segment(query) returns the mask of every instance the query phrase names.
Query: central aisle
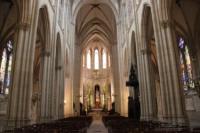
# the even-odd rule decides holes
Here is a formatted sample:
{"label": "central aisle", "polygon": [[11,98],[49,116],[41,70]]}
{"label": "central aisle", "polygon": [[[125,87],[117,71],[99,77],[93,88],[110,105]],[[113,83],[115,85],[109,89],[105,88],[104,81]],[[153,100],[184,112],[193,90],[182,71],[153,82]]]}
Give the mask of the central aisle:
{"label": "central aisle", "polygon": [[93,121],[91,125],[87,131],[87,133],[108,133],[108,131],[104,125],[102,121],[102,117],[101,112],[95,112],[91,114],[93,117]]}

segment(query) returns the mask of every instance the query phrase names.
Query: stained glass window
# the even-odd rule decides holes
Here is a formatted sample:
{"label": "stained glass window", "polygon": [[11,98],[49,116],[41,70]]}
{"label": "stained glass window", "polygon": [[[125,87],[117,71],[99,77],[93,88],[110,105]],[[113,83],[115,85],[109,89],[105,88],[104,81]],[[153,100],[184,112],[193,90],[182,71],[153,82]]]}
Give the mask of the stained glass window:
{"label": "stained glass window", "polygon": [[94,57],[95,55],[94,60],[95,58],[94,63],[94,67],[95,69],[99,69],[99,53],[98,49],[95,49]]}
{"label": "stained glass window", "polygon": [[179,38],[179,48],[182,49],[185,47],[185,42],[183,38]]}
{"label": "stained glass window", "polygon": [[92,51],[88,50],[87,55],[87,68],[90,69],[91,69],[91,52]]}
{"label": "stained glass window", "polygon": [[1,94],[4,93],[4,82],[5,74],[6,62],[7,58],[6,49],[4,49],[2,56],[1,66],[0,71],[0,84],[1,90]]}
{"label": "stained glass window", "polygon": [[111,65],[111,58],[109,54],[108,56],[108,67],[112,66]]}
{"label": "stained glass window", "polygon": [[179,42],[178,44],[180,52],[180,63],[181,67],[180,65],[181,70],[182,80],[184,87],[185,90],[188,90],[188,88],[193,88],[194,86],[194,84],[192,78],[192,73],[191,60],[188,47],[186,44],[184,39],[183,38],[179,38]]}
{"label": "stained glass window", "polygon": [[12,58],[12,54],[13,46],[11,41],[8,41],[8,42],[2,53],[0,69],[0,93],[3,94],[8,94],[9,92],[10,85],[11,81],[11,74]]}
{"label": "stained glass window", "polygon": [[102,57],[103,56],[102,58],[103,60],[102,59],[103,65],[104,70],[107,66],[107,57],[105,49],[103,51]]}

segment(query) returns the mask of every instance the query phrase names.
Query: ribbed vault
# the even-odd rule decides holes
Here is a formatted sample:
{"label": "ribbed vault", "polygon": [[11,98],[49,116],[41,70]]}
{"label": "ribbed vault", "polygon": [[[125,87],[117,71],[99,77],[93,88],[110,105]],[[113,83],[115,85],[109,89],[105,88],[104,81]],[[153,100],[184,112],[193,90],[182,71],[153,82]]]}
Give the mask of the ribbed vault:
{"label": "ribbed vault", "polygon": [[106,45],[114,44],[114,42],[116,35],[116,24],[115,17],[112,10],[108,5],[101,3],[92,3],[90,4],[84,5],[79,11],[77,16],[76,23],[76,30],[77,44],[83,45],[87,45],[92,39],[101,41]]}

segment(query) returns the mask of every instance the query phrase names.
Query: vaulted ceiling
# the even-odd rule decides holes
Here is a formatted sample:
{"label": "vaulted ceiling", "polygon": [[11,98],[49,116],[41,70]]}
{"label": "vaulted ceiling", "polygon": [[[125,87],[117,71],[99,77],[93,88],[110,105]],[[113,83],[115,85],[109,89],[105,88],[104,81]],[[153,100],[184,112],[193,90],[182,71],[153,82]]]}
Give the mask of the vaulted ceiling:
{"label": "vaulted ceiling", "polygon": [[95,40],[102,41],[106,44],[113,44],[114,39],[115,41],[116,33],[116,22],[114,14],[112,10],[108,5],[101,3],[95,2],[97,3],[91,3],[83,6],[79,11],[76,21],[76,33],[79,44],[87,45],[89,42]]}

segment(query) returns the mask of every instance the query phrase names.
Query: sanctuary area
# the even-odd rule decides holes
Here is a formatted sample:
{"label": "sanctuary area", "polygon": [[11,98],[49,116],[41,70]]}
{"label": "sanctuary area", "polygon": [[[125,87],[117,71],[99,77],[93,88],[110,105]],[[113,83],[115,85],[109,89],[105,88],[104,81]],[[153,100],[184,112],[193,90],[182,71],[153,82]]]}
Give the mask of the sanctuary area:
{"label": "sanctuary area", "polygon": [[100,133],[150,133],[154,132],[159,133],[164,132],[175,133],[179,132],[186,133],[193,132],[200,133],[200,0],[0,0],[0,132],[9,133]]}

